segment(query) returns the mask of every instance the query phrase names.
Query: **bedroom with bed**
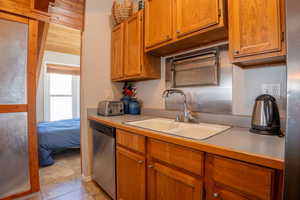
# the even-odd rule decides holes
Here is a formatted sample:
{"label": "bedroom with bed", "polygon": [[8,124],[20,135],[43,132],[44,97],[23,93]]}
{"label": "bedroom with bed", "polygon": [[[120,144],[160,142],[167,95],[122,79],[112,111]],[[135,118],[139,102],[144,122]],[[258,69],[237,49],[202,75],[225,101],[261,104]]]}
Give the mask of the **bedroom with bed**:
{"label": "bedroom with bed", "polygon": [[42,188],[49,188],[53,187],[61,182],[71,180],[80,177],[81,173],[80,148],[80,56],[80,42],[81,38],[80,31],[55,24],[50,24],[48,28],[46,41],[41,63],[41,70],[38,82],[37,97],[37,118],[38,148],[40,172],[40,183]]}

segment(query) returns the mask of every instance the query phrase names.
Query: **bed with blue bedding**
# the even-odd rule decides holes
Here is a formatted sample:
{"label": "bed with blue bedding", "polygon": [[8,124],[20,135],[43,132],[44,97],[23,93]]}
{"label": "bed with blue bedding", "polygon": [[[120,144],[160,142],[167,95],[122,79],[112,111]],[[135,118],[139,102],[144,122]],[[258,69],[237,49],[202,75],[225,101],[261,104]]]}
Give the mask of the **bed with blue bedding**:
{"label": "bed with blue bedding", "polygon": [[52,157],[52,154],[59,151],[72,148],[80,148],[80,119],[71,119],[69,120],[64,120],[49,122],[42,122],[38,123],[38,127],[37,127],[39,146],[38,145],[39,155],[39,160],[40,166],[48,166],[54,164],[54,161]]}

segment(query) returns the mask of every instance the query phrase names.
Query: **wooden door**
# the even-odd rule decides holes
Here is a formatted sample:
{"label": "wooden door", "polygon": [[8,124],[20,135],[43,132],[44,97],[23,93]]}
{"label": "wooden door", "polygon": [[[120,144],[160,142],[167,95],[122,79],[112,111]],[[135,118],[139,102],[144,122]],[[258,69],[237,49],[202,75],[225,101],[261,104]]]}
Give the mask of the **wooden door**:
{"label": "wooden door", "polygon": [[167,41],[172,40],[173,29],[172,25],[173,21],[173,0],[146,0],[145,3],[145,47],[148,48],[158,45]]}
{"label": "wooden door", "polygon": [[201,180],[194,177],[168,167],[158,163],[153,163],[148,166],[148,199],[151,200],[197,200],[202,199],[203,193],[203,184]]}
{"label": "wooden door", "polygon": [[273,52],[280,51],[282,47],[282,41],[281,19],[280,0],[229,0],[229,15],[230,50],[234,58],[235,57],[239,57]]}
{"label": "wooden door", "polygon": [[219,10],[219,0],[176,0],[176,31],[177,37],[183,36],[190,33],[215,25],[219,23],[219,14],[221,14]]}
{"label": "wooden door", "polygon": [[111,76],[112,80],[117,80],[123,78],[123,74],[124,74],[123,70],[124,66],[124,24],[121,24],[119,25],[113,29],[112,33],[112,37],[111,42],[112,40],[111,49]]}
{"label": "wooden door", "polygon": [[145,185],[146,177],[145,159],[144,157],[132,152],[120,147],[117,147],[117,200],[145,200]]}
{"label": "wooden door", "polygon": [[143,44],[143,35],[142,37],[143,31],[143,14],[142,12],[138,12],[138,13],[128,19],[125,24],[125,58],[124,71],[125,77],[129,77],[136,76],[140,75],[142,71],[142,65],[141,60],[142,62]]}
{"label": "wooden door", "polygon": [[39,191],[39,172],[37,146],[36,119],[36,85],[37,35],[38,25],[37,21],[12,15],[6,13],[0,12],[0,75],[0,146],[0,166],[1,170],[0,181],[0,199],[15,199],[22,196]]}

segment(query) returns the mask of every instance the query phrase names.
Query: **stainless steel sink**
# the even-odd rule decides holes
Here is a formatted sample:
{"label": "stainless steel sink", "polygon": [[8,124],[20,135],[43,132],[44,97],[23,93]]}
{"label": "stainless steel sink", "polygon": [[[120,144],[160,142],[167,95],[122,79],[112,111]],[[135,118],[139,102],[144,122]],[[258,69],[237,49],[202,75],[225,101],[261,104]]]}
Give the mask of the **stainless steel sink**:
{"label": "stainless steel sink", "polygon": [[148,129],[165,133],[191,139],[201,140],[206,139],[215,135],[231,128],[230,126],[218,125],[219,124],[197,123],[189,123],[177,122],[171,119],[161,118],[155,118],[151,119],[131,122],[127,122],[126,124],[131,125],[142,128]]}

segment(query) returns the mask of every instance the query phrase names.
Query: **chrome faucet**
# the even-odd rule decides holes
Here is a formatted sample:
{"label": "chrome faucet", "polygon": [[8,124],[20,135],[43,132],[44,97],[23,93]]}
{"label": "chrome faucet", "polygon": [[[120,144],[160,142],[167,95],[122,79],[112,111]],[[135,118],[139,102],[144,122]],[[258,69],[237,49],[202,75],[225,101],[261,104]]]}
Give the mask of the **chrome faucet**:
{"label": "chrome faucet", "polygon": [[182,116],[178,115],[176,118],[176,121],[185,122],[192,122],[196,119],[195,118],[192,113],[188,107],[187,102],[187,97],[185,93],[181,90],[177,89],[168,89],[163,92],[162,97],[165,98],[169,97],[169,95],[177,93],[177,94],[181,94],[184,98],[184,102],[183,103],[184,107],[183,114]]}

